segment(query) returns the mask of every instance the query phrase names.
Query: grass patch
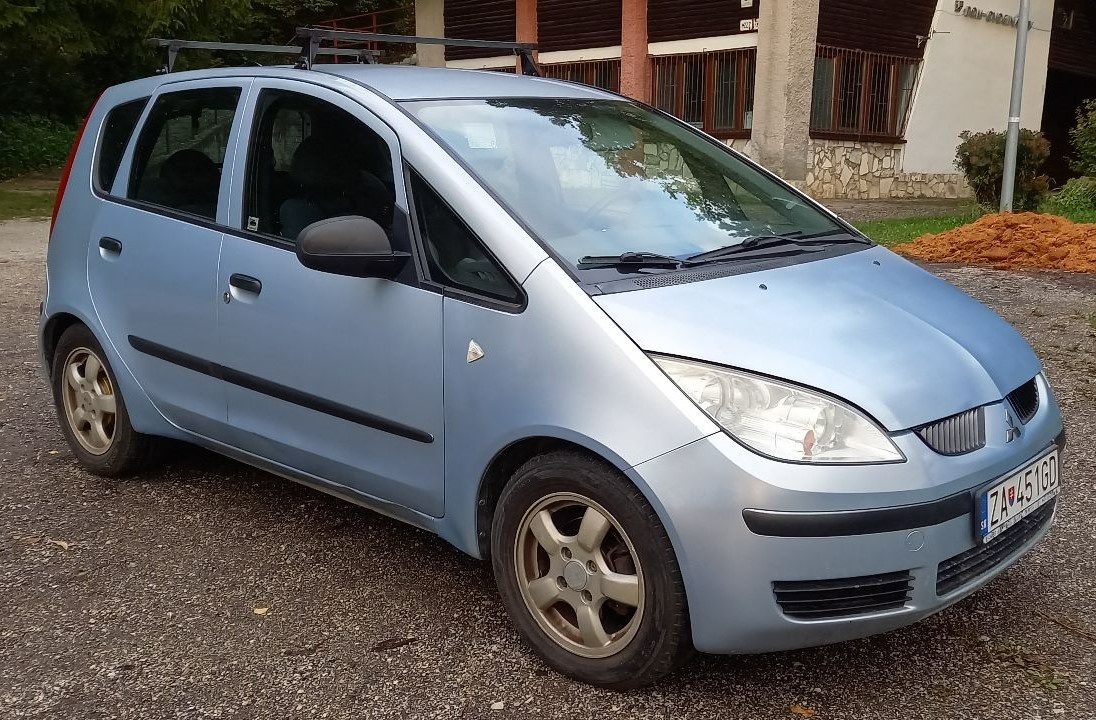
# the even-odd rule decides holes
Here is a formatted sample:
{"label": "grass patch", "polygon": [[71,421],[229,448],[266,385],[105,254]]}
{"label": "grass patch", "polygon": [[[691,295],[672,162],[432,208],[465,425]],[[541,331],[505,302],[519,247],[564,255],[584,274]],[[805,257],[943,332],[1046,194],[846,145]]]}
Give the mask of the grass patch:
{"label": "grass patch", "polygon": [[869,220],[853,223],[858,229],[879,244],[889,246],[911,241],[924,234],[944,232],[976,220],[979,215],[975,213],[965,213],[963,214],[943,216]]}
{"label": "grass patch", "polygon": [[36,173],[0,183],[0,221],[22,218],[34,219],[47,218],[51,216],[58,183],[57,171]]}
{"label": "grass patch", "polygon": [[[912,241],[924,234],[933,234],[947,231],[974,221],[984,213],[980,210],[976,209],[965,213],[941,216],[869,220],[853,223],[858,229],[879,244],[889,246]],[[1061,212],[1060,215],[1076,223],[1096,223],[1096,211],[1091,210]]]}
{"label": "grass patch", "polygon": [[55,197],[53,193],[36,191],[15,191],[0,187],[0,221],[9,220],[19,218],[36,219],[47,218],[51,216]]}

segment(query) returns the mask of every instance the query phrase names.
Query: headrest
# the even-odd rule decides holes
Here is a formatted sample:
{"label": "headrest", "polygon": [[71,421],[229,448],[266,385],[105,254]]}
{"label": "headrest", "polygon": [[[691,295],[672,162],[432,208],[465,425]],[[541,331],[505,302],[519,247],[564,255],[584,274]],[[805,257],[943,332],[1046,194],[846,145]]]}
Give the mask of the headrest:
{"label": "headrest", "polygon": [[335,142],[313,135],[303,141],[294,154],[291,169],[291,177],[294,182],[303,187],[312,190],[344,190],[355,182],[356,176],[354,165],[346,155],[346,151]]}
{"label": "headrest", "polygon": [[192,196],[216,194],[219,187],[219,171],[215,163],[205,154],[197,150],[185,149],[173,153],[162,165],[159,172],[160,178],[169,184],[175,191]]}

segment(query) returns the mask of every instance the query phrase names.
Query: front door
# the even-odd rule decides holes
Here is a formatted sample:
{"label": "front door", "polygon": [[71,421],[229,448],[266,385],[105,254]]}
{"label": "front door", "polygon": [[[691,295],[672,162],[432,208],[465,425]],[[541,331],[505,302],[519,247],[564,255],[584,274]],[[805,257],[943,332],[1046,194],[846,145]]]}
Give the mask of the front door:
{"label": "front door", "polygon": [[216,352],[217,267],[222,235],[217,222],[227,219],[227,172],[221,173],[240,128],[238,107],[250,81],[166,83],[153,98],[132,148],[126,153],[113,188],[100,189],[106,195],[93,225],[88,260],[88,277],[93,303],[108,340],[163,415],[178,426],[213,438],[225,429],[226,402],[221,381],[208,368]]}
{"label": "front door", "polygon": [[240,145],[239,162],[247,165],[232,196],[243,198],[235,233],[224,235],[217,282],[224,299],[218,310],[221,365],[228,398],[228,416],[237,447],[327,481],[430,515],[443,513],[442,295],[419,287],[413,266],[397,280],[342,277],[307,269],[296,260],[295,241],[302,228],[319,220],[348,215],[369,216],[388,230],[394,249],[409,251],[409,224],[398,142],[393,132],[361,106],[338,93],[290,81],[257,81],[249,106],[254,137]]}

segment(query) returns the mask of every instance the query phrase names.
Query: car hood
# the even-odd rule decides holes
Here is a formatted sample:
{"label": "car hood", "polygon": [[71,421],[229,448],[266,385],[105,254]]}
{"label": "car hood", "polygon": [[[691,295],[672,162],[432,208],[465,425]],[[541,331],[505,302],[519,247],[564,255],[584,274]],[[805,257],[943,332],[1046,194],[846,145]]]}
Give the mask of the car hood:
{"label": "car hood", "polygon": [[883,248],[876,247],[840,256],[738,275],[594,297],[597,303],[645,351],[696,359],[760,373],[820,389],[861,407],[891,432],[914,427],[998,400],[1037,374],[1042,366],[1025,339],[1003,319],[953,286]]}

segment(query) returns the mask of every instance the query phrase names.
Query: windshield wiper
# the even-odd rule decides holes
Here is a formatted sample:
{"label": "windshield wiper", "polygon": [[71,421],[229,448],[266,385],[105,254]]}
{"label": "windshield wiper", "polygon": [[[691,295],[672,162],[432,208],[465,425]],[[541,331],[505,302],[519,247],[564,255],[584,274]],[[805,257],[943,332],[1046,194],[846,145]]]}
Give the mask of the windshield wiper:
{"label": "windshield wiper", "polygon": [[656,253],[641,251],[630,251],[613,256],[585,256],[579,259],[577,266],[580,269],[616,267],[661,268],[675,269],[689,263],[673,256]]}
{"label": "windshield wiper", "polygon": [[803,247],[803,252],[813,252],[821,250],[826,246],[839,243],[871,244],[869,241],[841,231],[834,231],[825,233],[803,236],[799,232],[780,235],[758,235],[749,237],[741,242],[719,248],[690,255],[683,259],[684,264],[699,264],[720,260],[754,250],[786,246]]}

